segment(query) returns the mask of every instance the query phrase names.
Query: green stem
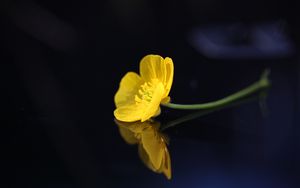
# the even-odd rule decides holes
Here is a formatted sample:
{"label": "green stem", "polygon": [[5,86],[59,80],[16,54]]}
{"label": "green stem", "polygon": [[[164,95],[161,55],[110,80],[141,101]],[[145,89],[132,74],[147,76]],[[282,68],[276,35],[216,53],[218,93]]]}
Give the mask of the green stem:
{"label": "green stem", "polygon": [[169,108],[185,110],[192,110],[209,109],[219,107],[230,103],[250,95],[256,92],[266,88],[270,86],[270,82],[268,78],[269,72],[269,70],[265,70],[261,76],[260,80],[245,88],[233,94],[221,99],[211,102],[199,104],[176,104],[172,103],[162,104],[164,106]]}
{"label": "green stem", "polygon": [[262,98],[262,96],[265,97],[266,93],[262,93],[262,95],[245,98],[242,99],[229,104],[220,106],[216,108],[203,110],[198,111],[187,115],[166,123],[161,126],[160,130],[163,131],[171,127],[177,126],[179,124],[195,119],[200,117],[217,111],[235,106],[241,105],[242,104],[251,102]]}

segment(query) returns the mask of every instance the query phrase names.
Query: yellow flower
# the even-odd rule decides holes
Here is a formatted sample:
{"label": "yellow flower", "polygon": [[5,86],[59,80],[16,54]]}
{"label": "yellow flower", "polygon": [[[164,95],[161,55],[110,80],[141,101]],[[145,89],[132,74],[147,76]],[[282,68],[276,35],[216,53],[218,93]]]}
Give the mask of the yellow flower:
{"label": "yellow flower", "polygon": [[173,79],[174,69],[172,59],[167,57],[165,59],[158,55],[147,55],[141,60],[140,65],[140,76],[136,73],[132,72],[128,72],[122,79],[118,90],[114,98],[116,109],[114,112],[114,115],[118,120],[126,122],[132,122],[141,120],[143,122],[151,118],[160,114],[160,103],[168,103],[170,100],[169,93],[172,85]]}
{"label": "yellow flower", "polygon": [[171,162],[169,153],[166,145],[167,137],[158,131],[160,124],[157,122],[150,121],[129,123],[122,122],[115,120],[119,127],[119,131],[123,139],[129,144],[137,144],[139,145],[138,149],[139,155],[141,159],[146,166],[153,171],[157,173],[163,173],[169,179],[171,179]]}

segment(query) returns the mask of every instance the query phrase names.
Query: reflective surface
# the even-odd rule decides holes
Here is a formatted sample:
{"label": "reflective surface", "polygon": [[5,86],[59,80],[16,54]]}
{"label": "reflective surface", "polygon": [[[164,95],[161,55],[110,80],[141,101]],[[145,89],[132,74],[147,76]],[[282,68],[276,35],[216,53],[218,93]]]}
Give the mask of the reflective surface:
{"label": "reflective surface", "polygon": [[[300,165],[299,88],[300,84],[299,49],[299,33],[298,7],[289,2],[279,1],[243,1],[226,2],[214,1],[180,1],[133,1],[141,4],[120,4],[121,1],[74,1],[70,4],[64,1],[29,1],[18,3],[11,1],[1,1],[1,44],[0,80],[1,84],[1,163],[0,171],[3,175],[0,187],[113,187],[148,188],[159,187],[244,188],[263,187],[295,188],[299,187]],[[167,147],[171,158],[172,176],[170,181],[162,174],[157,174],[145,167],[138,155],[137,145],[129,147],[119,133],[119,127],[115,124],[113,114],[114,107],[113,97],[118,88],[121,77],[128,71],[137,71],[140,58],[150,53],[171,57],[174,62],[174,80],[170,95],[174,103],[201,103],[221,98],[241,89],[257,80],[264,68],[270,68],[272,84],[264,105],[256,101],[217,111],[181,124],[165,130],[171,142]],[[296,54],[281,57],[275,56],[258,56],[254,59],[241,56],[231,59],[233,53],[225,57],[211,58],[202,53],[191,43],[189,33],[196,28],[206,28],[206,22],[214,25],[231,22],[233,18],[251,24],[261,23],[265,20],[283,20],[282,32],[291,39]],[[162,108],[162,113],[156,120],[161,122],[161,126],[190,113]],[[232,41],[228,40],[231,44],[241,43],[245,40]],[[219,32],[221,39],[228,35]]]}

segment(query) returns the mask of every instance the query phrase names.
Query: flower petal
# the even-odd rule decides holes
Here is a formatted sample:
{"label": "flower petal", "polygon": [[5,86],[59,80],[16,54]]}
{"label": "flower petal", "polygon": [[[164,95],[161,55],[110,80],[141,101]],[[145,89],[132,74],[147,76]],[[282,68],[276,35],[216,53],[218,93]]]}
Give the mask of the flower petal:
{"label": "flower petal", "polygon": [[138,105],[133,104],[131,105],[123,105],[117,108],[114,112],[114,116],[115,116],[117,120],[127,122],[132,122],[136,121],[141,120],[141,118],[143,114],[143,112]]}
{"label": "flower petal", "polygon": [[159,106],[158,109],[153,117],[156,117],[160,115],[161,113],[161,108]]}
{"label": "flower petal", "polygon": [[123,104],[131,103],[134,101],[134,97],[137,92],[138,92],[139,88],[143,81],[139,75],[133,72],[128,72],[122,79],[120,83],[119,89],[115,95],[114,99],[116,107],[118,107],[122,105]]}
{"label": "flower petal", "polygon": [[161,56],[157,55],[147,55],[141,60],[140,65],[140,72],[141,76],[146,82],[150,82],[154,79],[157,79],[163,83],[167,82],[166,81],[166,67],[164,61],[164,60]]}
{"label": "flower petal", "polygon": [[149,127],[143,131],[142,134],[141,138],[142,145],[147,154],[148,154],[150,162],[152,163],[153,167],[156,171],[159,170],[162,164],[163,157],[164,153],[164,149],[162,146],[161,138],[159,136],[156,130],[152,127]]}
{"label": "flower petal", "polygon": [[156,115],[159,108],[160,103],[163,95],[164,93],[164,88],[163,84],[159,82],[153,92],[153,95],[151,100],[149,104],[145,107],[143,115],[141,117],[141,121],[143,122],[147,120]]}
{"label": "flower petal", "polygon": [[151,161],[150,160],[148,153],[146,152],[142,144],[139,144],[138,149],[138,153],[140,158],[145,165],[151,170],[155,172],[157,172],[157,169],[155,169]]}
{"label": "flower petal", "polygon": [[173,81],[174,71],[174,67],[172,59],[168,57],[167,56],[164,60],[164,63],[166,67],[166,76],[165,89],[165,93],[164,97],[167,97],[168,96],[171,89],[171,88]]}
{"label": "flower petal", "polygon": [[168,96],[166,97],[161,100],[161,104],[166,104],[170,102],[171,100],[172,99]]}
{"label": "flower petal", "polygon": [[171,162],[170,155],[166,146],[164,148],[163,162],[161,168],[161,170],[170,181],[171,178]]}
{"label": "flower petal", "polygon": [[129,129],[128,125],[123,124],[122,122],[118,122],[116,121],[118,125],[120,134],[123,139],[129,144],[135,144],[139,143],[139,141],[136,137],[135,133]]}

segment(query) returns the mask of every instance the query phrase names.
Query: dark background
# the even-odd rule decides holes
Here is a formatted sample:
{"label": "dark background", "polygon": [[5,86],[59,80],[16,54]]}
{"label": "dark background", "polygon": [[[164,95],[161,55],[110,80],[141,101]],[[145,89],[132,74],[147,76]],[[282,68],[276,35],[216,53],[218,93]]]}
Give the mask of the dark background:
{"label": "dark background", "polygon": [[[298,52],[300,35],[299,20],[299,5],[293,1],[269,1],[253,0],[249,1],[191,0],[184,1],[160,0],[60,1],[16,1],[0,0],[0,36],[1,132],[1,187],[183,187],[244,187],[299,187],[300,163],[299,90],[300,72]],[[120,136],[113,115],[114,106],[113,97],[118,88],[119,81],[127,71],[138,71],[139,59],[148,54],[157,54],[174,59],[175,73],[171,96],[175,103],[197,103],[218,99],[236,91],[256,81],[265,68],[270,68],[272,84],[266,100],[266,109],[262,109],[258,101],[227,109],[190,121],[166,131],[170,137],[169,149],[172,161],[173,178],[170,182],[162,175],[157,175],[146,168],[138,158],[136,146],[127,146]],[[164,123],[188,113],[164,109],[159,119]],[[207,43],[196,40],[204,33],[206,41],[217,40],[215,49]],[[261,38],[252,33],[264,27],[270,28]],[[265,49],[259,49],[255,44],[266,45]],[[277,43],[267,37],[275,35]],[[279,47],[279,51],[269,52],[274,47]],[[218,48],[219,40],[226,47]]]}

